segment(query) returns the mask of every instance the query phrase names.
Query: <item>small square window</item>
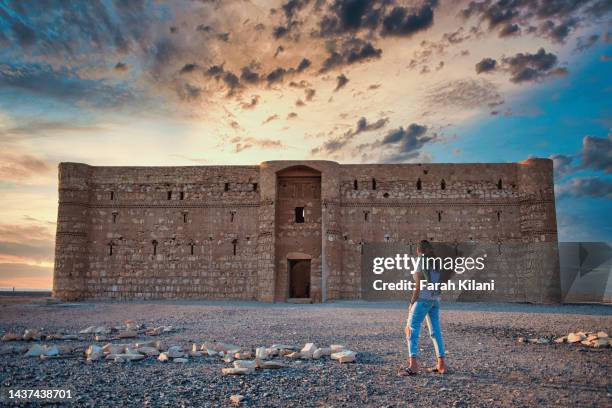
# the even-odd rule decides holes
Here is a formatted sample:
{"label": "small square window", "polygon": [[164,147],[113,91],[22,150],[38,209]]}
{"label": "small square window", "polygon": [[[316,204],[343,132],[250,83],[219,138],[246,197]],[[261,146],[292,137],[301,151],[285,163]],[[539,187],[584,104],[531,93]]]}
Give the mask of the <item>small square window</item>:
{"label": "small square window", "polygon": [[296,207],[295,210],[295,223],[304,223],[305,221],[305,208],[303,207]]}

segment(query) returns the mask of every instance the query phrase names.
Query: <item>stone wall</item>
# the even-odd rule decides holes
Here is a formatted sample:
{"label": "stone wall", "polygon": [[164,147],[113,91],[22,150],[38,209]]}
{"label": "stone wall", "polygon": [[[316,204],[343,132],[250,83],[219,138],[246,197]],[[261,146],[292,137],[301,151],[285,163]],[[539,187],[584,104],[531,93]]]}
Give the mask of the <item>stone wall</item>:
{"label": "stone wall", "polygon": [[[501,247],[522,242],[520,276],[535,284],[510,285],[518,274],[503,262],[489,272],[508,283],[509,291],[497,294],[498,300],[542,302],[557,302],[560,296],[558,258],[553,245],[542,247],[541,242],[557,243],[551,160],[531,159],[520,163],[494,164],[436,164],[346,165],[325,161],[275,161],[253,166],[147,167],[96,167],[72,163],[59,164],[60,192],[54,280],[54,295],[66,299],[89,298],[175,298],[179,297],[253,299],[265,301],[284,300],[288,297],[288,259],[311,259],[311,301],[360,298],[360,247],[365,241],[412,245],[424,238],[434,241],[494,243]],[[295,207],[305,207],[306,222],[298,225],[293,220]],[[489,300],[486,296],[468,300]]]}

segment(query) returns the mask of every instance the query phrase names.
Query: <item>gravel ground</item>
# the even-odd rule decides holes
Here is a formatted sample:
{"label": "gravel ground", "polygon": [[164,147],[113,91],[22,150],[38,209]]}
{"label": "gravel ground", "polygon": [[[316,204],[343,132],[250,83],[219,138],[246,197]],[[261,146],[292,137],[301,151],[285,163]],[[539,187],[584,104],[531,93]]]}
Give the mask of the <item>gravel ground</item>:
{"label": "gravel ground", "polygon": [[[451,303],[443,305],[442,324],[450,374],[443,376],[426,373],[413,377],[397,377],[397,369],[407,356],[403,330],[407,305],[395,303],[340,302],[320,305],[265,304],[246,302],[168,301],[136,302],[107,302],[47,305],[34,304],[31,297],[0,296],[0,332],[42,327],[47,334],[58,331],[75,332],[91,325],[117,326],[130,319],[148,326],[173,325],[177,331],[156,337],[169,344],[188,345],[192,342],[220,341],[251,347],[281,343],[301,346],[308,341],[319,345],[342,344],[359,353],[357,363],[341,365],[327,358],[317,361],[291,362],[289,369],[263,370],[247,376],[221,376],[221,368],[232,366],[212,357],[191,358],[187,364],[161,363],[151,357],[138,362],[120,363],[105,361],[86,363],[82,357],[44,361],[13,354],[1,355],[0,376],[2,386],[13,388],[73,388],[78,406],[230,406],[229,397],[233,394],[245,395],[243,406],[339,407],[373,406],[531,407],[535,406],[610,407],[612,394],[610,371],[612,349],[593,349],[567,344],[542,345],[517,343],[517,337],[556,336],[579,330],[602,330],[612,333],[612,306],[569,305],[543,306],[516,304],[481,304]],[[423,331],[421,341],[423,367],[434,364],[433,347]],[[91,341],[51,342],[86,347]]]}

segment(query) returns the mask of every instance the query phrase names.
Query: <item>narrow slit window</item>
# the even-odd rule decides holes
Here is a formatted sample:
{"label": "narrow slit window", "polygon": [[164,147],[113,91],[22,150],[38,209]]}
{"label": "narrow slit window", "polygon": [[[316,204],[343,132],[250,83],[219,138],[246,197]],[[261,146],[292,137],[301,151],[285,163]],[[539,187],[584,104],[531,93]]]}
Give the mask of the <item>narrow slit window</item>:
{"label": "narrow slit window", "polygon": [[115,223],[117,222],[118,213],[117,212],[113,212],[112,215],[112,222]]}
{"label": "narrow slit window", "polygon": [[192,242],[189,244],[190,248],[190,255],[194,255],[195,244]]}
{"label": "narrow slit window", "polygon": [[182,214],[183,218],[183,222],[186,223],[187,223],[188,212],[187,214],[187,212],[183,212]]}
{"label": "narrow slit window", "polygon": [[353,182],[353,188],[354,190],[358,190],[358,181],[355,179]]}
{"label": "narrow slit window", "polygon": [[376,190],[377,188],[377,182],[375,178],[373,178],[372,181],[372,190]]}
{"label": "narrow slit window", "polygon": [[422,182],[420,178],[419,177],[416,183],[416,189],[418,190],[422,190]]}
{"label": "narrow slit window", "polygon": [[437,213],[438,217],[438,222],[441,222],[442,218],[442,211],[438,211]]}
{"label": "narrow slit window", "polygon": [[229,183],[224,183],[224,191],[227,192],[229,191]]}
{"label": "narrow slit window", "polygon": [[500,178],[497,183],[497,188],[498,190],[502,190],[503,184],[502,186],[502,181]]}
{"label": "narrow slit window", "polygon": [[109,256],[112,256],[113,254],[113,246],[114,246],[112,242],[111,241],[108,245],[108,252]]}
{"label": "narrow slit window", "polygon": [[295,223],[304,223],[305,221],[305,208],[303,207],[296,207],[295,210]]}
{"label": "narrow slit window", "polygon": [[369,211],[364,211],[364,221],[367,222],[369,221]]}
{"label": "narrow slit window", "polygon": [[238,241],[239,240],[235,239],[232,241],[233,249],[233,255],[235,256],[237,252],[237,245]]}
{"label": "narrow slit window", "polygon": [[153,255],[157,255],[157,250],[158,242],[155,240],[152,241],[153,251]]}
{"label": "narrow slit window", "polygon": [[168,191],[167,194],[167,200],[172,200],[172,191]]}
{"label": "narrow slit window", "polygon": [[114,200],[115,198],[115,196],[114,191],[110,191],[110,200]]}
{"label": "narrow slit window", "polygon": [[230,222],[232,222],[233,224],[235,217],[236,211],[231,211],[230,214]]}
{"label": "narrow slit window", "polygon": [[179,194],[179,198],[180,200],[184,200],[184,193],[182,190]]}
{"label": "narrow slit window", "polygon": [[499,211],[497,211],[497,221],[499,222],[501,219],[501,212]]}
{"label": "narrow slit window", "polygon": [[442,179],[440,185],[441,190],[445,190],[446,188],[446,183],[444,179]]}

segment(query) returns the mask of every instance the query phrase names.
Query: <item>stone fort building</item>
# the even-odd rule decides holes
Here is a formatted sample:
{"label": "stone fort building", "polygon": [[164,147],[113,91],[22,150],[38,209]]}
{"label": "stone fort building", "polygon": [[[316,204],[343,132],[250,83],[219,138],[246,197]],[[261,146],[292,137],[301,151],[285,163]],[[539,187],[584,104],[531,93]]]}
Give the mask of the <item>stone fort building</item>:
{"label": "stone fort building", "polygon": [[560,300],[558,254],[553,250],[541,250],[540,242],[552,244],[545,248],[556,248],[557,236],[552,165],[549,159],[530,159],[519,163],[485,164],[341,164],[330,161],[271,161],[252,166],[140,167],[97,167],[75,163],[59,164],[59,198],[53,290],[54,296],[67,300],[90,298],[192,298],[282,301],[297,299],[315,302],[360,298],[361,245],[368,242],[402,243],[411,247],[420,240],[495,243],[500,248],[519,243],[521,251],[487,269],[485,278],[495,278],[498,290],[463,299],[508,301],[555,302]]}

